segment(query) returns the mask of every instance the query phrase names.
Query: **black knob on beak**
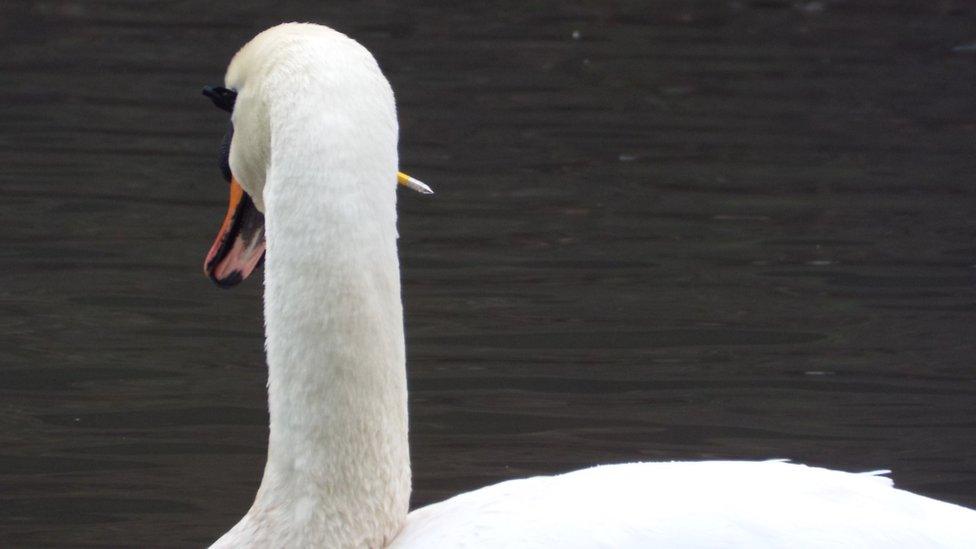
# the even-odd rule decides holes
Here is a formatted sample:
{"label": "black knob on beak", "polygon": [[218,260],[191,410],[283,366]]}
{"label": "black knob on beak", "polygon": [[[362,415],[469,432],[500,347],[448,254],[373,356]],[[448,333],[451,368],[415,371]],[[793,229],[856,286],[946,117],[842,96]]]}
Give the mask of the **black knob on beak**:
{"label": "black knob on beak", "polygon": [[236,101],[237,93],[235,90],[229,89],[223,87],[205,86],[202,91],[202,94],[210,98],[215,106],[227,112],[232,112]]}

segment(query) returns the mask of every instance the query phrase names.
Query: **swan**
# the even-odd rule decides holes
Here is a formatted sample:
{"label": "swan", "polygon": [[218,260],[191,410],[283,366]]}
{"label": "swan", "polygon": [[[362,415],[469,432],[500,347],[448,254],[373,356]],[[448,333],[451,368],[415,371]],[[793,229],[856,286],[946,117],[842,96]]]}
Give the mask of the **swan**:
{"label": "swan", "polygon": [[976,547],[976,511],[899,490],[880,472],[853,474],[780,461],[724,461],[645,463],[598,466],[566,474],[506,481],[407,513],[411,488],[403,323],[396,223],[396,183],[425,192],[423,184],[398,171],[398,130],[393,93],[371,54],[354,40],[325,26],[290,22],[259,33],[232,58],[222,86],[203,89],[217,106],[233,114],[221,155],[221,168],[230,185],[230,207],[205,263],[205,272],[221,287],[235,286],[265,258],[264,304],[270,425],[266,466],[254,502],[243,518],[212,545],[218,548],[267,547],[519,548],[540,547],[764,548],[851,547],[863,548]]}

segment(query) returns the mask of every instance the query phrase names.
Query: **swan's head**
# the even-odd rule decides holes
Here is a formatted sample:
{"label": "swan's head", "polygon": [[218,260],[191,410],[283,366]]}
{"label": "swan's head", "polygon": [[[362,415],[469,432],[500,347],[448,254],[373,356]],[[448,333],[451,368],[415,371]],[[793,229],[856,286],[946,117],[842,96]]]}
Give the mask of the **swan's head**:
{"label": "swan's head", "polygon": [[[230,188],[230,202],[224,221],[204,263],[204,272],[220,287],[228,288],[240,283],[261,263],[265,250],[264,225],[264,189],[271,158],[272,129],[275,125],[269,103],[276,101],[287,104],[286,108],[322,111],[342,102],[329,100],[330,82],[314,87],[315,93],[305,93],[289,83],[296,80],[307,86],[322,63],[317,50],[328,49],[333,73],[365,74],[374,81],[364,85],[376,85],[376,74],[382,81],[381,85],[388,93],[388,86],[370,53],[359,44],[340,33],[319,24],[288,23],[273,27],[259,34],[238,51],[229,65],[223,87],[206,86],[202,92],[220,109],[230,113],[231,118],[220,148],[219,166]],[[433,191],[423,183],[403,173],[397,173],[397,183],[428,195]],[[354,93],[365,84],[354,75],[348,84],[338,83],[344,94]],[[328,127],[308,127],[301,133],[310,139],[329,131]]]}

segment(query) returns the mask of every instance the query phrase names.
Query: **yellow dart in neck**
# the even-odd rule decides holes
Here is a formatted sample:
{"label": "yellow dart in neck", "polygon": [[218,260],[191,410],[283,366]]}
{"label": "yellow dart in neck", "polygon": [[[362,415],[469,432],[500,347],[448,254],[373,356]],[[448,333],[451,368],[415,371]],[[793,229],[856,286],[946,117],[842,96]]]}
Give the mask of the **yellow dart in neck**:
{"label": "yellow dart in neck", "polygon": [[397,180],[398,184],[420,193],[425,194],[433,194],[434,192],[428,185],[402,172],[397,172]]}

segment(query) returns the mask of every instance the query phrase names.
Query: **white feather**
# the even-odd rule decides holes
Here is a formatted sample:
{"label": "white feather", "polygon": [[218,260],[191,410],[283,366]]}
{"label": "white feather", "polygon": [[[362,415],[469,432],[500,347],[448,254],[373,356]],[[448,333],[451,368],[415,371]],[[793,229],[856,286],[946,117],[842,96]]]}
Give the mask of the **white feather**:
{"label": "white feather", "polygon": [[643,463],[599,466],[557,476],[508,481],[460,495],[412,512],[392,547],[541,548],[545,547],[574,548],[831,548],[842,547],[873,548],[972,547],[976,536],[976,512],[892,488],[891,480],[868,473],[854,474],[776,461],[757,462],[713,461],[699,462]]}

